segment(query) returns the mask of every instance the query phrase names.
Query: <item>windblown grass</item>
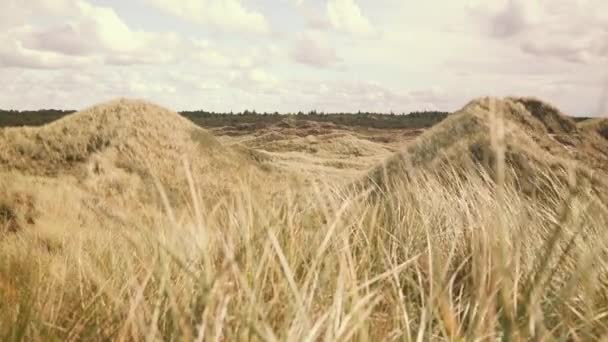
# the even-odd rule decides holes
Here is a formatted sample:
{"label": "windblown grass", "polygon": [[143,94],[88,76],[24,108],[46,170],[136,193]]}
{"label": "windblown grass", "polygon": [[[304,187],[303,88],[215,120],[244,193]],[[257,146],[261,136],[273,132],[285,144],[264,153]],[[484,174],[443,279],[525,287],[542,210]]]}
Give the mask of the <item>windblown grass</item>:
{"label": "windblown grass", "polygon": [[[392,184],[390,199],[381,204],[368,201],[365,193],[344,193],[330,186],[317,188],[304,198],[288,195],[278,203],[260,202],[246,186],[233,196],[220,199],[205,212],[199,189],[192,185],[191,210],[187,217],[170,219],[164,227],[134,226],[130,229],[103,229],[48,235],[34,231],[5,236],[0,245],[0,328],[2,340],[103,340],[183,339],[254,340],[398,340],[515,338],[520,339],[543,338],[596,339],[607,333],[606,231],[608,212],[604,203],[590,212],[590,202],[574,192],[560,194],[558,211],[541,204],[533,205],[519,193],[507,187],[498,193],[488,177],[474,176],[449,189],[431,172],[402,184]],[[174,218],[168,206],[165,215]]]}
{"label": "windblown grass", "polygon": [[606,139],[608,139],[608,118],[597,118],[593,119],[586,120],[578,124],[581,128],[585,130],[590,132],[594,132]]}
{"label": "windblown grass", "polygon": [[[535,167],[535,177],[545,178],[552,191],[541,201],[522,192],[515,181],[522,172],[506,159],[505,138],[500,123],[492,122],[490,147],[495,156],[489,166],[479,163],[462,164],[460,159],[448,158],[441,163],[421,163],[405,177],[391,177],[380,187],[357,188],[317,182],[307,189],[279,179],[261,178],[254,188],[248,180],[230,185],[231,189],[210,199],[198,179],[186,162],[183,171],[189,197],[183,208],[173,208],[162,186],[156,186],[163,219],[129,222],[129,227],[100,224],[97,229],[41,231],[27,228],[16,234],[7,232],[0,239],[0,340],[258,340],[281,341],[355,340],[368,341],[395,340],[599,340],[608,336],[608,265],[607,244],[608,208],[596,191],[568,176],[569,170]],[[131,210],[144,210],[135,217],[159,216],[148,207],[133,205]],[[273,196],[260,196],[259,188],[284,189]]]}

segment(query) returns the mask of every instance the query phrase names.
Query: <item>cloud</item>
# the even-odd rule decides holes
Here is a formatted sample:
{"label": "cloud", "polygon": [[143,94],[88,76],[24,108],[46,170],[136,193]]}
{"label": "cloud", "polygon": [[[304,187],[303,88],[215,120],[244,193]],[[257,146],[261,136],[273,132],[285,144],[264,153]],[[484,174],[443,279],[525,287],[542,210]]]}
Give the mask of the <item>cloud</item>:
{"label": "cloud", "polygon": [[473,12],[484,24],[485,30],[492,38],[509,41],[508,43],[518,46],[522,52],[540,58],[552,58],[573,63],[594,63],[608,56],[606,40],[608,36],[608,2],[601,0],[540,0],[536,1],[518,0],[505,0],[500,7],[483,5],[473,8]]}
{"label": "cloud", "polygon": [[[176,109],[197,108],[220,110],[240,109],[354,111],[407,111],[419,109],[456,109],[473,97],[484,95],[535,95],[551,101],[570,112],[585,113],[598,97],[608,56],[608,2],[604,0],[431,0],[425,1],[405,0],[137,0],[132,3],[119,0],[0,0],[0,74],[8,85],[0,95],[0,107],[49,106],[79,107],[117,96],[149,97]],[[282,31],[267,34],[275,24]],[[336,73],[348,66],[348,72]]]}
{"label": "cloud", "polygon": [[[314,109],[329,112],[355,112],[359,111],[380,112],[386,112],[393,111],[398,113],[424,109],[431,110],[441,110],[454,109],[461,104],[439,87],[434,87],[419,89],[394,89],[373,81],[365,81],[345,80],[320,82],[301,80],[293,80],[286,87],[290,89],[290,96],[284,99],[289,107],[305,110],[310,110]],[[306,109],[303,105],[310,106]]]}
{"label": "cloud", "polygon": [[[219,110],[230,100],[226,93],[224,88],[219,100],[215,101],[215,93],[207,91],[203,94],[203,88],[214,86],[211,79],[203,80],[202,76],[192,75],[190,82],[176,82],[171,73],[143,66],[136,66],[129,68],[114,68],[110,67],[101,69],[88,68],[75,72],[71,70],[49,70],[42,73],[36,70],[28,69],[0,69],[0,78],[9,81],[10,86],[0,93],[0,108],[31,109],[49,108],[70,109],[82,109],[97,103],[119,97],[141,98],[150,100],[176,110],[187,108],[206,108],[210,100],[214,100],[214,107]],[[179,77],[187,77],[184,73],[180,72]]]}
{"label": "cloud", "polygon": [[594,53],[594,49],[593,45],[582,44],[582,45],[575,44],[569,45],[562,44],[555,42],[549,42],[530,40],[526,40],[521,45],[522,51],[535,56],[542,57],[556,58],[562,60],[575,63],[589,63],[593,61]]}
{"label": "cloud", "polygon": [[297,41],[290,54],[291,59],[296,62],[302,64],[318,68],[325,68],[334,67],[343,61],[338,56],[335,49],[327,44],[321,36],[316,34],[309,33],[307,34],[303,34]]}
{"label": "cloud", "polygon": [[78,68],[93,64],[97,61],[94,57],[79,56],[75,57],[71,56],[67,56],[53,51],[41,51],[25,47],[22,42],[9,34],[8,36],[0,37],[0,67],[14,67],[21,68],[44,69]]}
{"label": "cloud", "polygon": [[147,1],[164,11],[180,18],[199,23],[212,26],[225,31],[240,32],[266,33],[270,30],[269,25],[266,19],[262,14],[255,11],[246,9],[239,0],[147,0]]}
{"label": "cloud", "polygon": [[233,73],[230,85],[234,87],[250,93],[266,93],[278,90],[279,78],[260,68],[253,69],[245,70]]}
{"label": "cloud", "polygon": [[538,25],[542,21],[543,11],[541,2],[545,0],[532,1],[512,0],[498,0],[494,1],[483,1],[466,7],[472,19],[480,23],[485,33],[490,36],[496,38],[508,38],[522,34],[533,27]]}
{"label": "cloud", "polygon": [[[64,19],[62,24],[39,27],[24,25],[7,30],[0,34],[0,40],[4,43],[0,48],[0,65],[6,67],[37,68],[71,68],[94,63],[124,65],[162,63],[168,63],[174,59],[174,52],[181,44],[180,37],[171,33],[155,33],[132,30],[111,8],[95,6],[81,0],[75,0],[62,7],[54,7],[52,12],[59,18]],[[47,13],[45,7],[41,5],[32,19]]]}
{"label": "cloud", "polygon": [[307,2],[301,1],[296,4],[296,0],[282,0],[284,1],[288,1],[292,3],[295,3],[296,7],[295,9],[297,14],[304,20],[308,29],[320,31],[328,31],[333,29],[333,26],[329,19],[328,15],[327,4],[325,1],[321,2],[313,2],[309,1]]}
{"label": "cloud", "polygon": [[355,0],[329,0],[327,3],[327,13],[330,23],[335,29],[353,34],[366,35],[373,33],[373,28],[370,22],[363,14],[360,7],[355,2]]}
{"label": "cloud", "polygon": [[542,29],[533,30],[526,36],[521,38],[520,47],[522,51],[530,55],[540,58],[550,58],[578,64],[601,64],[605,63],[608,56],[608,28],[604,31],[590,28],[588,32],[581,33],[569,32],[548,32]]}
{"label": "cloud", "polygon": [[188,48],[184,55],[189,57],[189,60],[197,64],[216,68],[227,69],[252,69],[273,64],[280,58],[282,58],[283,50],[275,44],[262,44],[252,47],[229,46],[225,44],[216,43],[208,40],[192,39],[188,44]]}
{"label": "cloud", "polygon": [[64,14],[74,9],[74,0],[2,0],[2,9],[0,12],[0,29],[5,28],[9,28],[28,24],[29,20],[33,17],[39,15],[45,15],[50,16],[55,15]]}

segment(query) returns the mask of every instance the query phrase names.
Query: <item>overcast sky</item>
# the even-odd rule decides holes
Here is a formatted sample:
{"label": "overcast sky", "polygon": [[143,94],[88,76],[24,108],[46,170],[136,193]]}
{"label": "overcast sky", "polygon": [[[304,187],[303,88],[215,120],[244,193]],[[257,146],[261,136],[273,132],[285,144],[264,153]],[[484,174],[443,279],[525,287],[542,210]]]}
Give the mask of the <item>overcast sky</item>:
{"label": "overcast sky", "polygon": [[571,114],[597,114],[608,73],[608,0],[235,0],[0,0],[0,108],[25,109],[52,108],[82,108],[117,97],[145,98],[176,110],[201,109],[220,111],[251,109],[282,112],[302,110],[406,112],[425,109],[456,110],[474,97],[489,95],[536,96],[549,101]]}

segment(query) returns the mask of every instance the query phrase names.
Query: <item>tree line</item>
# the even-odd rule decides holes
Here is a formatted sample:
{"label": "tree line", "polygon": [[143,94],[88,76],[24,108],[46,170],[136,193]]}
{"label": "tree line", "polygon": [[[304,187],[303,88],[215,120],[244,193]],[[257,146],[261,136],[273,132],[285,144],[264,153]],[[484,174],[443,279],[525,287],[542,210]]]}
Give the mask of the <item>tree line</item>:
{"label": "tree line", "polygon": [[[201,110],[179,112],[179,114],[189,119],[199,126],[206,127],[216,127],[239,123],[256,123],[271,124],[287,118],[333,123],[348,126],[357,126],[375,128],[422,128],[431,126],[446,118],[449,112],[433,111],[417,111],[409,113],[383,113],[359,111],[355,113],[342,112],[338,113],[326,113],[322,111],[313,110],[306,112],[301,111],[293,113],[265,112],[258,112],[254,110],[246,110],[239,112],[217,112]],[[40,109],[23,111],[11,110],[0,110],[0,127],[33,126],[39,126],[59,119],[76,111],[72,110]]]}

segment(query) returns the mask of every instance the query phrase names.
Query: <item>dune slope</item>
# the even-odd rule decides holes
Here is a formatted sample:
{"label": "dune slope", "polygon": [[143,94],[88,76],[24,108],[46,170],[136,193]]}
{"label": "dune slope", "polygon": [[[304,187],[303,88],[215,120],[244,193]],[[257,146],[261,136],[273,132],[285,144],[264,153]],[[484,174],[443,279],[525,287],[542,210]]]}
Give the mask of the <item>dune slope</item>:
{"label": "dune slope", "polygon": [[[23,219],[21,214],[28,211],[53,212],[49,208],[39,207],[44,203],[45,193],[57,193],[67,187],[75,189],[73,199],[68,194],[64,205],[79,208],[104,207],[103,211],[116,213],[102,216],[128,216],[129,211],[146,212],[140,207],[158,202],[159,186],[165,191],[172,205],[181,206],[190,195],[187,170],[196,177],[202,196],[213,199],[221,193],[234,191],[232,184],[238,180],[261,178],[269,167],[255,152],[241,146],[229,147],[222,145],[208,132],[175,113],[161,107],[142,101],[121,99],[92,107],[41,127],[10,128],[0,130],[0,189],[6,213],[5,225],[13,230],[28,223],[32,224],[39,221],[32,219]],[[97,224],[92,220],[87,220],[88,224]]]}

